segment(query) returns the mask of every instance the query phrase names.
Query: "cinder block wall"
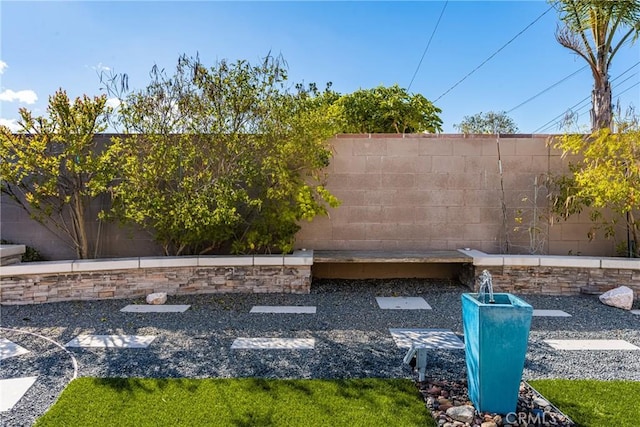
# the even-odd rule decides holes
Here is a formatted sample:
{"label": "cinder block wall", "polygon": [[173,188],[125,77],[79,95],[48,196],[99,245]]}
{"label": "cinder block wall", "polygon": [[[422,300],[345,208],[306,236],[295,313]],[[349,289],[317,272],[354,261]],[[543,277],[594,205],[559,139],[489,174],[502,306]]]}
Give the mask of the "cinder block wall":
{"label": "cinder block wall", "polygon": [[[491,253],[505,251],[505,231],[511,243],[508,253],[529,253],[529,240],[526,229],[532,217],[534,180],[548,173],[566,173],[567,165],[558,152],[547,147],[548,135],[513,135],[501,137],[498,144],[495,135],[414,135],[374,134],[370,135],[340,135],[332,141],[335,153],[328,171],[329,189],[343,201],[339,208],[330,210],[330,216],[315,218],[312,223],[302,222],[302,229],[297,236],[296,248],[322,249],[401,250],[443,250],[469,247]],[[585,214],[551,226],[543,219],[537,223],[544,237],[543,252],[549,254],[610,256],[615,254],[615,243],[598,236],[591,242],[586,236],[592,224]],[[50,259],[74,259],[74,252],[3,197],[0,205],[1,234],[3,239],[35,247]],[[98,222],[90,225],[100,249],[99,257],[117,257],[162,255],[161,249],[148,234],[139,231],[122,229],[117,224],[104,223],[98,240]],[[547,207],[546,190],[540,185],[537,204],[539,216],[544,216]],[[501,183],[498,162],[498,145],[502,161],[506,216],[503,216]],[[523,211],[523,230],[514,233],[519,208]],[[105,208],[108,201],[97,200],[95,209]],[[106,142],[112,135],[99,135]]]}
{"label": "cinder block wall", "polygon": [[[330,217],[316,218],[310,223],[304,223],[297,237],[298,248],[370,250],[448,250],[469,247],[492,253],[505,252],[505,231],[511,244],[508,253],[529,253],[530,241],[527,228],[536,225],[544,236],[543,253],[561,255],[574,254],[608,256],[615,254],[613,241],[599,237],[590,242],[587,235],[592,225],[586,214],[550,226],[548,222],[548,201],[543,179],[547,173],[566,173],[568,162],[560,157],[562,153],[547,146],[549,135],[516,135],[499,138],[488,135],[404,135],[374,134],[370,135],[339,135],[333,142],[335,154],[328,171],[328,188],[343,202],[339,208],[330,210]],[[538,176],[537,223],[532,223],[534,211],[534,188]],[[503,170],[503,194],[498,158],[498,146]],[[520,231],[514,231],[517,216],[523,218]],[[503,215],[502,202],[504,197],[507,215]]]}

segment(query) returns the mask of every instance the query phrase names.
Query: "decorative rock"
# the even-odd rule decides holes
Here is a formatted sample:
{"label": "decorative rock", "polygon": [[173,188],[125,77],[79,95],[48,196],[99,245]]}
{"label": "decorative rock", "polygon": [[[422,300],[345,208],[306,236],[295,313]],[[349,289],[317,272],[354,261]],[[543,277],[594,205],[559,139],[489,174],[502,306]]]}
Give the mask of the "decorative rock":
{"label": "decorative rock", "polygon": [[147,304],[158,305],[160,305],[166,303],[167,299],[167,293],[163,292],[158,292],[160,293],[154,293],[147,295],[146,300]]}
{"label": "decorative rock", "polygon": [[538,406],[542,408],[544,408],[551,405],[550,404],[546,399],[540,397],[536,397],[533,399],[533,403]]}
{"label": "decorative rock", "polygon": [[441,392],[441,388],[436,386],[432,386],[431,388],[427,390],[427,393],[435,395],[437,395]]}
{"label": "decorative rock", "polygon": [[475,410],[473,406],[467,405],[462,406],[452,407],[446,411],[446,415],[457,421],[460,421],[464,423],[471,423],[474,418]]}
{"label": "decorative rock", "polygon": [[631,310],[633,303],[634,297],[633,290],[625,286],[620,286],[620,287],[612,289],[606,292],[599,297],[600,301],[604,304],[615,307],[627,310]]}
{"label": "decorative rock", "polygon": [[487,421],[489,422],[483,422],[481,425],[481,427],[497,427],[497,425],[496,423],[492,421]]}

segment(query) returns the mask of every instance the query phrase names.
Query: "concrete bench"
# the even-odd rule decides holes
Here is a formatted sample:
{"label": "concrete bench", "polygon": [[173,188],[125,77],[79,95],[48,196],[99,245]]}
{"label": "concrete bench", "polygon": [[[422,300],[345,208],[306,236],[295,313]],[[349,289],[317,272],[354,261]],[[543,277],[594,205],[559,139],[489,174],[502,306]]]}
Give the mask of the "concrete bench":
{"label": "concrete bench", "polygon": [[19,263],[22,257],[26,250],[26,245],[0,245],[0,265],[4,266]]}

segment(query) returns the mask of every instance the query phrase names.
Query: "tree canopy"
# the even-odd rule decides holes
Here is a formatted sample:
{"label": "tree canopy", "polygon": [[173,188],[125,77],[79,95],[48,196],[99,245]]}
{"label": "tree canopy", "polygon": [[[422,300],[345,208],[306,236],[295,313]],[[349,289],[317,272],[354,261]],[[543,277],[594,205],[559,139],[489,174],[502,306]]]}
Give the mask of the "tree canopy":
{"label": "tree canopy", "polygon": [[609,72],[612,61],[616,54],[627,42],[632,43],[636,41],[640,32],[640,0],[551,0],[558,11],[563,24],[556,32],[556,39],[563,46],[569,49],[585,60],[591,69],[594,81],[592,96],[591,122],[593,131],[605,128],[612,128],[612,95]]}
{"label": "tree canopy", "polygon": [[[606,237],[616,237],[616,226],[621,223],[627,226],[630,234],[630,246],[624,251],[636,257],[640,256],[640,162],[640,129],[637,124],[629,126],[622,125],[618,133],[612,133],[608,128],[598,130],[587,136],[579,134],[566,134],[555,140],[555,146],[567,154],[576,154],[581,159],[570,164],[571,175],[555,177],[552,203],[553,211],[560,217],[565,219],[572,215],[579,213],[585,208],[589,208],[594,227],[590,234],[590,238],[599,229],[604,229]],[[614,216],[606,216],[606,212],[612,212]]]}
{"label": "tree canopy", "polygon": [[78,258],[95,257],[95,236],[88,236],[87,223],[90,219],[89,206],[96,193],[95,188],[110,180],[113,171],[105,167],[106,154],[96,145],[94,136],[107,128],[106,115],[109,111],[106,96],[90,98],[86,95],[71,102],[66,92],[61,89],[49,98],[47,116],[35,116],[25,108],[20,109],[20,133],[14,134],[7,128],[0,125],[0,173],[2,177],[2,192],[10,197],[32,217],[60,237],[62,241],[74,249]]}
{"label": "tree canopy", "polygon": [[259,64],[253,65],[246,61],[230,62],[222,60],[207,68],[197,58],[181,56],[172,76],[154,67],[151,82],[144,89],[128,94],[122,101],[120,112],[126,134],[113,140],[108,150],[116,168],[121,172],[120,179],[105,187],[113,196],[112,214],[122,222],[137,224],[151,233],[163,247],[166,254],[197,254],[223,252],[246,253],[290,250],[301,220],[326,213],[326,206],[336,206],[338,202],[325,188],[323,171],[332,156],[327,141],[335,132],[329,113],[330,104],[321,101],[317,92],[299,87],[293,92],[285,86],[287,71],[279,58],[267,57]]}
{"label": "tree canopy", "polygon": [[453,125],[457,129],[462,133],[467,134],[514,134],[518,132],[518,128],[513,119],[508,116],[505,112],[495,112],[491,111],[486,113],[481,112],[471,116],[464,116],[463,120],[458,124]]}
{"label": "tree canopy", "polygon": [[337,118],[340,133],[405,133],[426,132],[433,133],[442,131],[442,122],[439,116],[441,110],[420,94],[409,94],[406,89],[400,87],[396,84],[390,87],[380,86],[370,89],[360,89],[351,93],[340,96],[334,103],[333,115]]}

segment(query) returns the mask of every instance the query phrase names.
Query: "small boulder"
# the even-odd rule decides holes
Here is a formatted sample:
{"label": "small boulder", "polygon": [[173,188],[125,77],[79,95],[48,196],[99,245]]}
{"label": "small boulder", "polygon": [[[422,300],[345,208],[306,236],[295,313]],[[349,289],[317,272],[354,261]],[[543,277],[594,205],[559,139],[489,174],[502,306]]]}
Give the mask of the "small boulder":
{"label": "small boulder", "polygon": [[470,423],[474,420],[475,410],[473,406],[467,405],[461,406],[455,406],[450,408],[446,410],[446,415],[456,421],[459,421],[465,423]]}
{"label": "small boulder", "polygon": [[634,297],[633,290],[628,287],[624,286],[620,286],[620,287],[612,289],[606,292],[599,297],[600,301],[604,304],[615,307],[627,310],[631,310],[633,303]]}
{"label": "small boulder", "polygon": [[154,293],[147,295],[146,300],[147,304],[157,305],[161,305],[166,303],[167,297],[167,293],[163,292],[157,292],[159,293]]}
{"label": "small boulder", "polygon": [[538,406],[542,408],[544,408],[551,405],[550,404],[546,399],[545,399],[541,397],[536,397],[533,399],[533,403]]}

